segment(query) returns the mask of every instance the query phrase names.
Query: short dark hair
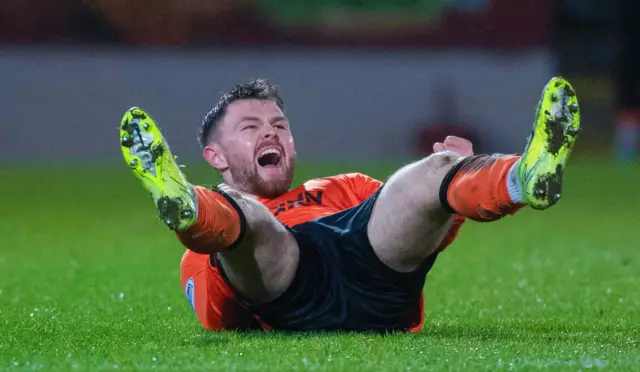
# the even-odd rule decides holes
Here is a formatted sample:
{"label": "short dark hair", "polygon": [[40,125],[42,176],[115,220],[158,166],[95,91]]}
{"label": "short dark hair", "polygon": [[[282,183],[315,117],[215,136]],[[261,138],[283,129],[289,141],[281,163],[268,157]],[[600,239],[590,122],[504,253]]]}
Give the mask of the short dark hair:
{"label": "short dark hair", "polygon": [[237,85],[227,93],[223,94],[216,104],[203,118],[200,129],[198,133],[198,141],[203,148],[208,145],[210,134],[215,128],[220,119],[225,115],[228,105],[235,101],[243,99],[250,99],[269,100],[275,102],[281,110],[284,110],[284,104],[275,85],[272,85],[268,80],[259,78],[254,78],[245,83]]}

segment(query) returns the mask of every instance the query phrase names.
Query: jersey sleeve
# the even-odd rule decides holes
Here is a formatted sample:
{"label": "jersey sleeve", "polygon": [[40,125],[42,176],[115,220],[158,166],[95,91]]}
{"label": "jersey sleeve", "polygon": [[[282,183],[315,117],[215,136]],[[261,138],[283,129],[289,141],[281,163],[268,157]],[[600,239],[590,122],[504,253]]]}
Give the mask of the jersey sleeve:
{"label": "jersey sleeve", "polygon": [[358,201],[358,202],[362,202],[368,198],[372,195],[382,186],[383,182],[382,182],[371,177],[360,173],[351,173],[343,175],[342,177]]}

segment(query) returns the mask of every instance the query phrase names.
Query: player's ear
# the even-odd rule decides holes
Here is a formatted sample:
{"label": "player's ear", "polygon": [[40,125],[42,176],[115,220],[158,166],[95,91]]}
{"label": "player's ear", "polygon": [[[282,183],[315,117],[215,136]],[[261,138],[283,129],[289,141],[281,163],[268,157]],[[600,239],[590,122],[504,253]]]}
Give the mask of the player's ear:
{"label": "player's ear", "polygon": [[205,160],[215,168],[220,171],[222,171],[228,168],[228,164],[226,159],[222,153],[220,147],[215,144],[209,144],[204,148],[203,153]]}

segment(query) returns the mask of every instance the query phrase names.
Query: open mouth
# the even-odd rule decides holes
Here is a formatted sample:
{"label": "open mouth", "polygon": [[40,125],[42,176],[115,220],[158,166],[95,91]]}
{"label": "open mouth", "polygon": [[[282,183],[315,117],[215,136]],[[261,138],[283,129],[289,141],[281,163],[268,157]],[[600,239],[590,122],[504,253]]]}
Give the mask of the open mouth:
{"label": "open mouth", "polygon": [[275,148],[269,148],[262,151],[258,157],[258,164],[262,167],[273,167],[279,165],[282,157],[280,150]]}

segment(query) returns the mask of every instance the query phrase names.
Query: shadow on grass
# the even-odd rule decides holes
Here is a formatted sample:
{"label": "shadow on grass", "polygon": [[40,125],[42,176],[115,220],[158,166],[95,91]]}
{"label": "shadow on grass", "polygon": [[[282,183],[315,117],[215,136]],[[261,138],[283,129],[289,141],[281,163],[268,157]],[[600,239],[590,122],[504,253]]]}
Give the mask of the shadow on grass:
{"label": "shadow on grass", "polygon": [[271,342],[275,340],[290,341],[294,341],[298,340],[302,341],[315,340],[332,340],[338,337],[383,337],[389,335],[408,335],[405,333],[364,332],[346,331],[261,331],[257,330],[243,331],[230,330],[217,332],[201,330],[186,343],[197,347],[218,346],[230,343],[234,343],[239,340],[250,341],[266,341]]}

